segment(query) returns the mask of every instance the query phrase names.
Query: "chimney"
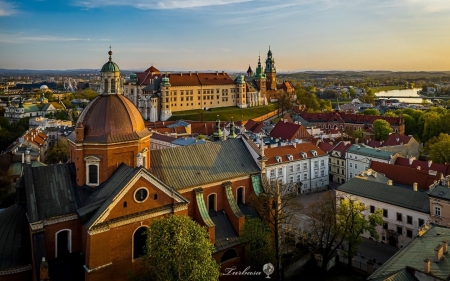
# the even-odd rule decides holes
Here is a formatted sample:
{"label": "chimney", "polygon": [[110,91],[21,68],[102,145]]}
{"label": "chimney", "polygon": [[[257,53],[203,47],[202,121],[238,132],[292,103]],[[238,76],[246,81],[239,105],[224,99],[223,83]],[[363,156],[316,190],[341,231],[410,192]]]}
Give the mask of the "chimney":
{"label": "chimney", "polygon": [[190,70],[189,73],[190,77],[192,74],[192,72]]}
{"label": "chimney", "polygon": [[40,281],[48,281],[49,279],[48,267],[48,263],[46,261],[45,257],[42,257],[42,261],[40,265]]}
{"label": "chimney", "polygon": [[431,270],[431,263],[429,259],[427,257],[424,261],[424,272],[427,274],[429,274]]}
{"label": "chimney", "polygon": [[446,240],[442,241],[443,245],[443,254],[447,254],[448,252],[448,242],[449,241]]}
{"label": "chimney", "polygon": [[225,73],[226,72],[222,71],[222,75],[225,75]]}
{"label": "chimney", "polygon": [[388,180],[387,183],[388,185],[392,186],[393,185],[393,181],[392,180]]}
{"label": "chimney", "polygon": [[414,159],[411,155],[411,157],[409,157],[409,165],[412,165]]}
{"label": "chimney", "polygon": [[428,167],[430,168],[432,164],[432,160],[429,160],[428,163]]}
{"label": "chimney", "polygon": [[443,245],[439,244],[434,250],[435,251],[434,262],[436,262],[436,263],[440,261],[443,257]]}
{"label": "chimney", "polygon": [[182,76],[182,72],[180,72],[180,76]]}
{"label": "chimney", "polygon": [[417,166],[417,170],[421,170],[421,167],[419,166]]}
{"label": "chimney", "polygon": [[296,147],[296,143],[294,141],[293,146],[295,149]]}
{"label": "chimney", "polygon": [[418,184],[419,183],[415,182],[413,184],[413,189],[414,191],[418,191]]}
{"label": "chimney", "polygon": [[216,71],[216,76],[218,76],[218,71]]}

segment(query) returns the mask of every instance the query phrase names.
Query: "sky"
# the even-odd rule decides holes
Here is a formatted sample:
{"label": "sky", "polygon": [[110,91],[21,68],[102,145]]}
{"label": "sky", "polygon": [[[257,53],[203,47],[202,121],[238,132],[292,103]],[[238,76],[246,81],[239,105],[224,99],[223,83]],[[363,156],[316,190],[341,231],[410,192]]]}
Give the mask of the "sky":
{"label": "sky", "polygon": [[0,68],[13,69],[99,69],[108,59],[108,50],[112,46],[113,60],[122,69],[143,69],[152,65],[161,70],[183,70],[246,71],[249,65],[255,70],[259,54],[264,62],[270,45],[278,72],[310,70],[366,70],[429,71],[450,70],[450,0],[180,0],[20,0],[0,0]]}

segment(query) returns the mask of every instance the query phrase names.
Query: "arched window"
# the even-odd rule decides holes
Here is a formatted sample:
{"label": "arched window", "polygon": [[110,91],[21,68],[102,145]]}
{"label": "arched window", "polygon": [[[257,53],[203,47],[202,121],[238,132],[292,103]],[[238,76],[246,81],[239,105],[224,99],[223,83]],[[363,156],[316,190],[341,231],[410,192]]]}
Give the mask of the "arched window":
{"label": "arched window", "polygon": [[145,248],[147,237],[147,227],[142,226],[138,228],[135,232],[133,236],[133,259],[137,259],[145,254],[144,246]]}
{"label": "arched window", "polygon": [[244,187],[239,187],[236,192],[237,194],[237,204],[242,204],[246,203],[244,201]]}
{"label": "arched window", "polygon": [[214,210],[216,210],[216,194],[210,194],[208,197],[208,209],[209,211]]}
{"label": "arched window", "polygon": [[238,257],[236,250],[232,249],[227,250],[222,256],[221,259],[221,263],[225,262],[234,258]]}
{"label": "arched window", "polygon": [[106,78],[104,81],[104,91],[102,92],[107,93],[108,91],[108,81]]}
{"label": "arched window", "polygon": [[55,235],[55,257],[58,258],[62,258],[66,256],[70,253],[71,253],[72,248],[71,241],[71,230],[69,229],[65,229],[58,231]]}
{"label": "arched window", "polygon": [[84,158],[86,165],[86,184],[91,186],[95,186],[99,185],[99,168],[101,159],[100,158],[96,156],[91,155]]}
{"label": "arched window", "polygon": [[88,165],[88,184],[98,184],[98,165],[92,164],[90,165]]}
{"label": "arched window", "polygon": [[115,91],[116,83],[114,77],[112,80],[111,78],[111,93],[115,93]]}
{"label": "arched window", "polygon": [[127,206],[127,201],[124,201],[123,203],[123,207],[126,208]]}

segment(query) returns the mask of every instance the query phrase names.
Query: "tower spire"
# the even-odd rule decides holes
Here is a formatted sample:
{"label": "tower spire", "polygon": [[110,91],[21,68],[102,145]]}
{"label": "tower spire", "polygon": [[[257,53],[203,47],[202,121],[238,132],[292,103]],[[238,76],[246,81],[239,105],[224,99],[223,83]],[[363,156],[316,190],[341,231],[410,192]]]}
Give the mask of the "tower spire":
{"label": "tower spire", "polygon": [[112,59],[112,56],[111,58],[112,53],[111,48],[111,44],[109,48],[110,48],[110,51],[108,52],[109,56],[109,60],[111,63]]}
{"label": "tower spire", "polygon": [[228,136],[229,139],[233,139],[237,137],[236,133],[235,132],[235,126],[234,122],[233,117],[231,117],[230,128],[230,134]]}

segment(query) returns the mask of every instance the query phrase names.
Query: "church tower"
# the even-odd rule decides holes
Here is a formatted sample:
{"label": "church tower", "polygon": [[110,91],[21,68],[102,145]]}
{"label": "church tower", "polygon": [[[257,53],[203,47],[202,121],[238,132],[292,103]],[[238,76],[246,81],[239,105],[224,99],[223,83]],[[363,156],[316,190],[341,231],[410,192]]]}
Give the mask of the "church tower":
{"label": "church tower", "polygon": [[254,75],[255,81],[259,89],[261,98],[262,97],[266,97],[266,74],[265,74],[261,65],[260,57],[259,55],[258,61],[258,65],[256,69],[256,71]]}
{"label": "church tower", "polygon": [[276,71],[275,62],[272,56],[272,53],[269,45],[269,50],[267,54],[267,56],[265,70],[266,78],[267,76],[268,89],[275,90],[277,89],[276,78]]}
{"label": "church tower", "polygon": [[104,64],[101,70],[101,85],[99,95],[85,107],[75,126],[75,131],[69,136],[70,156],[70,161],[74,163],[76,168],[76,182],[78,186],[86,185],[93,188],[107,180],[122,163],[132,167],[142,166],[146,168],[150,168],[150,139],[151,133],[145,126],[143,118],[137,108],[129,99],[122,95],[123,91],[120,79],[120,69],[112,60],[112,53],[110,49],[108,62]]}

